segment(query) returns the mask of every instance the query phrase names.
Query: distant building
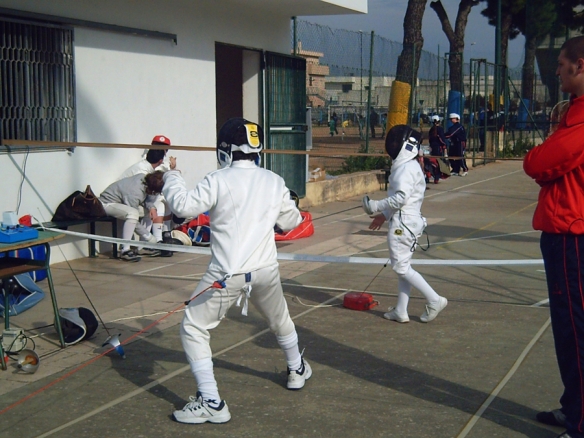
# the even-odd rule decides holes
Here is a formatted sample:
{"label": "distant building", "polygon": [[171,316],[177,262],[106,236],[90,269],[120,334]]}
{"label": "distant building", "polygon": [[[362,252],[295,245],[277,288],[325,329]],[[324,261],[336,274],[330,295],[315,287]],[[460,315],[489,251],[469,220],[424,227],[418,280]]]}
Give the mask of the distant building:
{"label": "distant building", "polygon": [[326,106],[325,80],[328,75],[330,70],[328,66],[321,65],[320,60],[324,55],[324,53],[312,51],[302,49],[302,43],[298,41],[298,46],[296,55],[306,59],[306,75],[307,105],[308,105],[314,108]]}

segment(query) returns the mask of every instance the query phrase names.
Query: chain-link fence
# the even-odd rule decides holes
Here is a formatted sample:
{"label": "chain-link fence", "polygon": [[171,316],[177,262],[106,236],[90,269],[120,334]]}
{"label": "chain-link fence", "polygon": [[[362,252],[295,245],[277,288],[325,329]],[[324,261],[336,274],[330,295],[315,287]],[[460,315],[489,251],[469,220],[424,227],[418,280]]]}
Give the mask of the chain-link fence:
{"label": "chain-link fence", "polygon": [[[382,143],[388,111],[391,91],[396,75],[396,69],[403,44],[370,33],[344,30],[297,20],[292,33],[292,51],[307,59],[307,104],[312,107],[313,137],[316,148],[336,147],[341,146],[356,151],[366,143],[368,151],[383,151]],[[527,148],[542,141],[549,130],[552,109],[558,101],[557,83],[539,72],[537,62],[533,69],[534,79],[530,99],[523,99],[525,91],[522,87],[523,68],[510,69],[480,60],[464,60],[462,67],[462,87],[459,110],[469,135],[469,151],[475,157],[497,157],[521,154]],[[430,116],[437,114],[446,118],[451,104],[448,53],[435,54],[422,49],[416,76],[411,78],[408,114],[408,123],[425,131],[429,128]],[[327,158],[327,168],[341,166],[344,159],[340,156],[335,159]],[[493,104],[496,86],[501,99],[498,105]]]}

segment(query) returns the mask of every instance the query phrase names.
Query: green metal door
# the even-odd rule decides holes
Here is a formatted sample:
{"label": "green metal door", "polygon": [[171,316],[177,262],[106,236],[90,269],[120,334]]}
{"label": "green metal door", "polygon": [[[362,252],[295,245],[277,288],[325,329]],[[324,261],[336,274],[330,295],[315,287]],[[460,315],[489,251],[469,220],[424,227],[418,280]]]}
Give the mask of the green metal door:
{"label": "green metal door", "polygon": [[[265,52],[265,95],[266,109],[265,134],[267,138],[265,142],[268,149],[306,151],[306,62],[304,58],[290,56],[269,52]],[[281,176],[285,181],[288,188],[296,192],[300,198],[306,195],[306,155],[265,154],[266,167]]]}

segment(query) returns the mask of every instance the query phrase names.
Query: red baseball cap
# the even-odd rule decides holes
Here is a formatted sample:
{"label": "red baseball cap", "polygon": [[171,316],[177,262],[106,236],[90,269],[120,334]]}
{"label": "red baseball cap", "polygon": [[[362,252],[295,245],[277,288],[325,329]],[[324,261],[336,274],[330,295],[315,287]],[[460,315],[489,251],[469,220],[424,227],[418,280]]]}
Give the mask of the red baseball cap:
{"label": "red baseball cap", "polygon": [[153,139],[151,143],[152,144],[158,143],[162,144],[171,145],[171,142],[169,138],[162,135],[156,135]]}

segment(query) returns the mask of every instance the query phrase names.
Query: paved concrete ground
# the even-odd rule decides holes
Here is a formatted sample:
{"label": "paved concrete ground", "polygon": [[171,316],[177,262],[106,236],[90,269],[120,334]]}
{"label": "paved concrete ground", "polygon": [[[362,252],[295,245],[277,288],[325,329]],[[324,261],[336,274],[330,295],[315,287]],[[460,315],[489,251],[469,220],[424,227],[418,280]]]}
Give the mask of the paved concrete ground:
{"label": "paved concrete ground", "polygon": [[[182,313],[178,311],[138,336],[134,335],[182,304],[204,271],[209,257],[178,253],[172,258],[150,258],[134,264],[111,260],[106,253],[95,259],[83,259],[52,266],[60,307],[89,306],[83,287],[111,333],[120,333],[123,341],[133,338],[125,347],[125,361],[115,351],[100,357],[107,333],[101,326],[91,340],[60,350],[52,327],[29,331],[42,358],[37,374],[21,374],[11,360],[9,370],[0,372],[0,437],[175,437],[180,436],[277,437],[553,437],[562,431],[533,421],[537,411],[557,407],[561,389],[550,330],[543,265],[447,266],[416,266],[435,289],[449,299],[449,305],[436,320],[426,325],[418,320],[425,306],[416,290],[410,303],[410,324],[399,324],[381,318],[387,307],[395,304],[397,280],[391,269],[382,265],[282,262],[281,269],[286,297],[314,375],[303,390],[294,393],[285,389],[286,365],[272,334],[253,307],[245,318],[235,306],[212,335],[216,377],[233,419],[224,425],[184,425],[173,421],[170,414],[197,391],[181,347],[177,329]],[[509,161],[472,169],[466,178],[453,178],[429,187],[423,209],[429,223],[430,250],[415,252],[415,260],[540,259],[539,234],[531,229],[531,219],[537,198],[537,187],[522,171],[521,162]],[[309,238],[279,245],[279,252],[388,258],[385,233],[367,231],[370,219],[361,210],[359,197],[312,208],[316,233]],[[32,309],[11,319],[12,325],[30,329],[52,323],[49,298]],[[381,304],[371,311],[351,311],[340,306],[347,290],[371,292]],[[380,199],[382,191],[370,195]]]}

